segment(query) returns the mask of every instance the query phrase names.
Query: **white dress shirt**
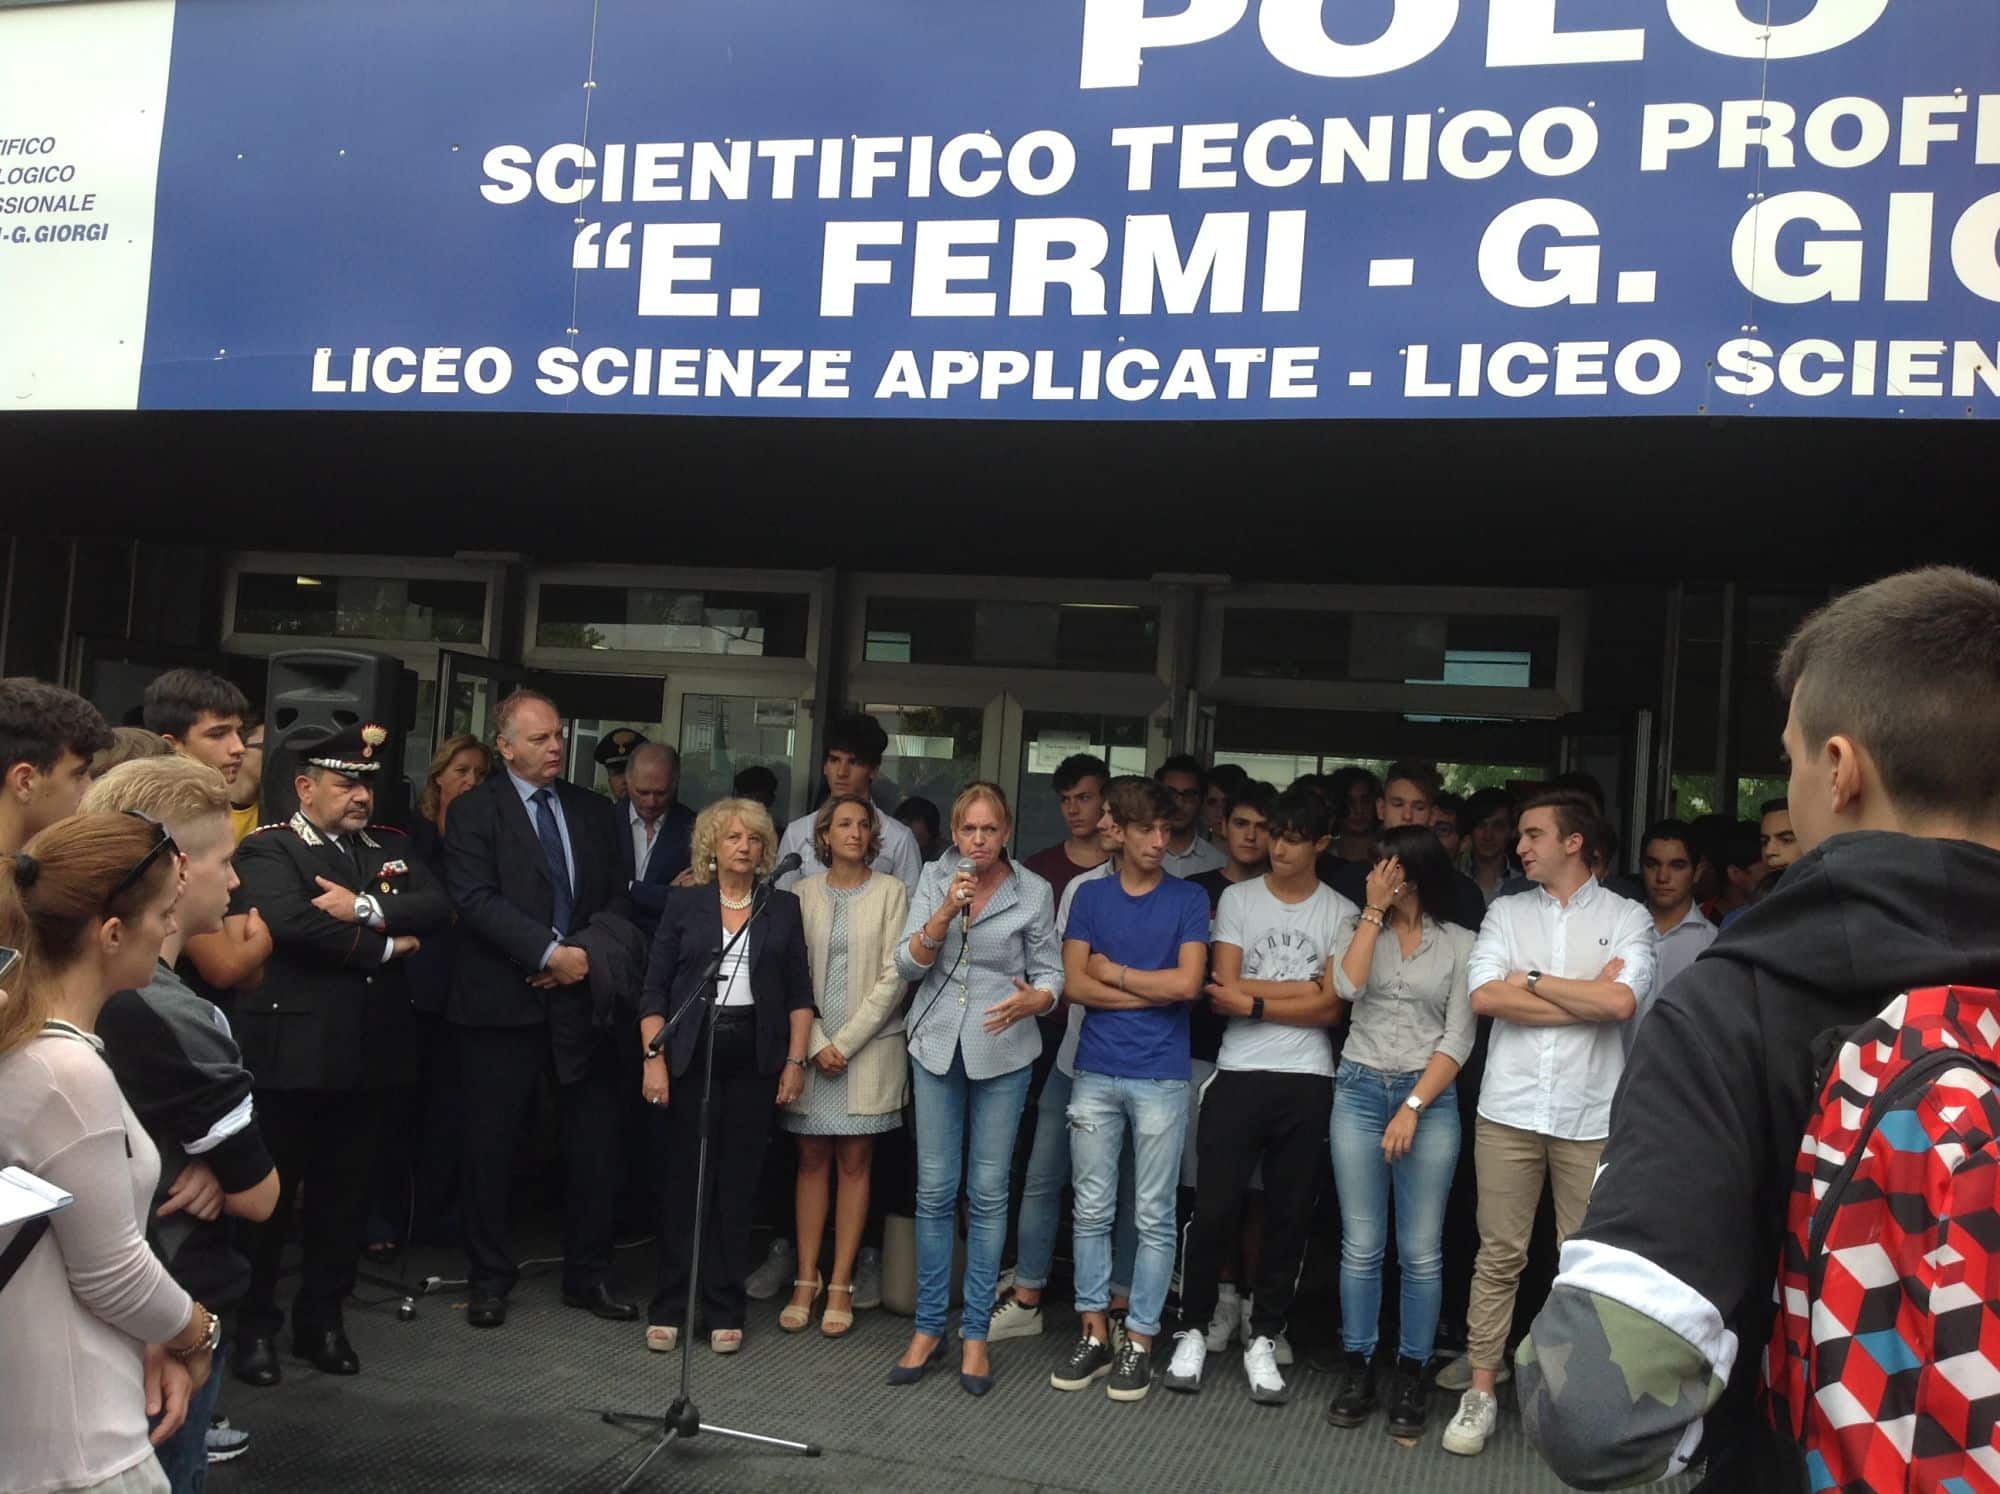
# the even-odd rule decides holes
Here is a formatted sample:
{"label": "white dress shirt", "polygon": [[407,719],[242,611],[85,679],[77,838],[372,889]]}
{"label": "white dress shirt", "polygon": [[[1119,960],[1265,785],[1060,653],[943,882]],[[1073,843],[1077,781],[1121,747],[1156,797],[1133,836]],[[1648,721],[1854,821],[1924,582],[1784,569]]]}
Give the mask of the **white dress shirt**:
{"label": "white dress shirt", "polygon": [[633,843],[634,865],[634,881],[644,880],[651,855],[657,844],[659,831],[665,820],[665,813],[649,825],[639,814],[627,805],[627,809]]}
{"label": "white dress shirt", "polygon": [[[1656,990],[1655,932],[1646,907],[1605,889],[1594,878],[1585,882],[1565,906],[1543,888],[1496,899],[1488,909],[1467,967],[1468,986],[1472,992],[1517,970],[1576,980],[1594,980],[1613,957],[1625,962],[1618,981],[1630,988],[1642,1009]],[[1596,1140],[1608,1136],[1611,1100],[1624,1066],[1626,1022],[1599,1022],[1547,1027],[1524,1025],[1496,1017],[1492,1027],[1477,1114],[1496,1123],[1561,1139]]]}
{"label": "white dress shirt", "polygon": [[[896,876],[904,885],[913,898],[924,864],[913,832],[892,815],[878,810],[881,849],[871,868]],[[796,851],[802,858],[802,868],[779,879],[777,885],[780,890],[792,890],[796,881],[827,869],[818,861],[814,845],[814,828],[818,813],[814,811],[797,818],[785,828],[777,850],[778,860]]]}

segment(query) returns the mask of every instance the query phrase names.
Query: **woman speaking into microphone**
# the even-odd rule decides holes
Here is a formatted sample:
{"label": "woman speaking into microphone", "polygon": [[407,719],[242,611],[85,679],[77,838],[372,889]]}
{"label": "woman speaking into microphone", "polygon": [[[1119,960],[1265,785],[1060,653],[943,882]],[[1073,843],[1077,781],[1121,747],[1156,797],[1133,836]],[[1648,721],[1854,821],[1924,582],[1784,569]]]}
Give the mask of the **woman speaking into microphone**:
{"label": "woman speaking into microphone", "polygon": [[[648,1048],[673,1018],[702,997],[711,962],[752,917],[758,896],[768,901],[720,968],[713,1012],[714,1029],[711,1200],[701,1250],[700,1294],[713,1351],[733,1354],[743,1343],[752,1218],[765,1144],[777,1108],[794,1102],[802,1092],[813,1013],[813,994],[799,903],[792,893],[757,886],[773,869],[777,837],[767,811],[753,800],[725,799],[702,811],[691,834],[692,885],[672,889],[655,936],[639,1009],[641,1040]],[[644,1099],[664,1112],[657,1288],[649,1310],[646,1347],[663,1352],[675,1348],[687,1305],[704,1077],[700,1053],[702,1016],[691,1014],[673,1027],[665,1052],[645,1059],[642,1082]]]}
{"label": "woman speaking into microphone", "polygon": [[963,1293],[961,1385],[978,1396],[992,1387],[987,1338],[1005,1232],[1010,1172],[1018,1126],[1041,1041],[1036,1018],[1056,1009],[1062,985],[1061,950],[1054,930],[1054,901],[1048,882],[1005,858],[1011,818],[1003,789],[977,781],[958,794],[949,817],[956,850],[923,869],[895,959],[904,978],[918,983],[907,1021],[916,1114],[918,1303],[915,1330],[907,1350],[888,1376],[890,1385],[913,1384],[941,1356],[947,1323],[957,1203],[963,1186],[969,1221]]}

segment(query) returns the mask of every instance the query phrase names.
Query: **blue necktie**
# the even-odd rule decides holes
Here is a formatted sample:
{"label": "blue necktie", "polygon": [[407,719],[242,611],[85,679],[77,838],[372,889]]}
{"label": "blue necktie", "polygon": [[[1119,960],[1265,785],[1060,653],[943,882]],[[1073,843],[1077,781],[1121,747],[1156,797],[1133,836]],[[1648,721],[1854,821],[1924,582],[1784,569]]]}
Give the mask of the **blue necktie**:
{"label": "blue necktie", "polygon": [[569,934],[574,905],[568,866],[559,830],[556,824],[552,791],[544,786],[531,796],[536,808],[535,818],[538,836],[547,862],[554,894],[552,924],[559,935]]}

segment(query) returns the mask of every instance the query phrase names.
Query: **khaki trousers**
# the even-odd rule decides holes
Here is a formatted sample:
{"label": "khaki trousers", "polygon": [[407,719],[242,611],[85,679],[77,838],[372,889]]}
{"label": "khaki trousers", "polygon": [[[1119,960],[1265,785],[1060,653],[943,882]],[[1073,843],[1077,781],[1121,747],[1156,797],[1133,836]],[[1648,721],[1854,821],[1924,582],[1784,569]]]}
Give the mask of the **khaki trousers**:
{"label": "khaki trousers", "polygon": [[1477,1222],[1480,1238],[1471,1287],[1468,1314],[1468,1357],[1473,1368],[1497,1372],[1502,1363],[1513,1318],[1517,1291],[1546,1175],[1553,1191],[1559,1245],[1580,1226],[1605,1140],[1565,1140],[1496,1123],[1481,1116],[1476,1121],[1474,1155],[1477,1190]]}

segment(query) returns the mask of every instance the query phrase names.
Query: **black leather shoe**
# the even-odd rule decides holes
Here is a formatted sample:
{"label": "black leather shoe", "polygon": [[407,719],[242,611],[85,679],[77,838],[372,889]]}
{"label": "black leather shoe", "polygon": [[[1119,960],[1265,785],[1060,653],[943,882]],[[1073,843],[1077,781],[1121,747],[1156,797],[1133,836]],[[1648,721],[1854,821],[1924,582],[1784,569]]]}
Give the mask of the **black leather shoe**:
{"label": "black leather shoe", "polygon": [[1386,1428],[1390,1436],[1407,1440],[1421,1437],[1427,1418],[1427,1400],[1423,1364],[1399,1356],[1392,1374]]}
{"label": "black leather shoe", "polygon": [[609,1321],[634,1321],[638,1315],[635,1303],[619,1300],[605,1283],[601,1283],[583,1292],[562,1291],[562,1299],[565,1306],[589,1311],[596,1317]]}
{"label": "black leather shoe", "polygon": [[1350,1352],[1345,1359],[1335,1393],[1326,1413],[1326,1419],[1334,1426],[1346,1428],[1358,1427],[1368,1420],[1377,1404],[1373,1367],[1368,1358]]}
{"label": "black leather shoe", "polygon": [[282,1375],[274,1340],[267,1336],[242,1337],[235,1343],[231,1356],[234,1374],[239,1381],[255,1387],[272,1387],[280,1383]]}
{"label": "black leather shoe", "polygon": [[471,1326],[479,1328],[495,1328],[504,1324],[507,1314],[507,1300],[500,1296],[475,1293],[468,1304],[466,1319]]}
{"label": "black leather shoe", "polygon": [[336,1375],[355,1375],[361,1371],[358,1357],[342,1330],[334,1329],[321,1332],[295,1335],[292,1346],[295,1357],[305,1360],[324,1373]]}

